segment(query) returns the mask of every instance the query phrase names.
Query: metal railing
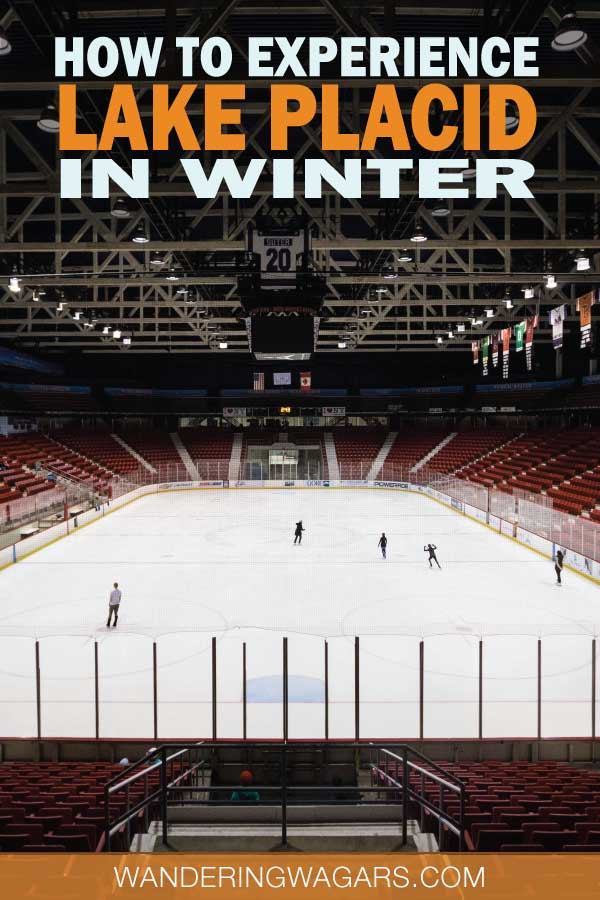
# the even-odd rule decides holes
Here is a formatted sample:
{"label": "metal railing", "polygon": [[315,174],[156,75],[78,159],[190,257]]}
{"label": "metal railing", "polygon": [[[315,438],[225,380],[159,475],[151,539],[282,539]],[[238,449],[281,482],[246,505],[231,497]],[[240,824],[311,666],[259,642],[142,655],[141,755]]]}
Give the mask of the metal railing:
{"label": "metal railing", "polygon": [[[192,744],[168,743],[152,749],[139,761],[128,767],[104,787],[104,839],[98,848],[110,853],[116,833],[124,834],[125,850],[130,850],[133,822],[140,826],[136,831],[148,832],[150,821],[159,821],[162,846],[169,848],[169,810],[176,805],[191,807],[216,807],[278,806],[281,831],[280,849],[288,849],[289,806],[374,807],[397,806],[402,846],[407,845],[410,808],[416,804],[421,814],[421,829],[425,826],[427,814],[431,815],[438,821],[438,845],[443,850],[445,832],[449,831],[456,835],[459,850],[464,850],[464,816],[466,787],[460,780],[407,744],[399,745],[395,753],[385,747],[335,741],[336,751],[346,748],[354,753],[357,772],[359,754],[366,750],[369,757],[368,767],[371,773],[371,785],[294,785],[289,783],[290,755],[300,747],[303,751],[329,748],[327,743],[318,741],[296,745],[292,742],[223,742],[209,741]],[[252,753],[254,765],[261,764],[255,757],[261,749],[267,754],[271,768],[274,756],[279,762],[276,784],[247,787],[207,783],[220,749],[226,749],[228,756],[237,748],[245,754]],[[456,795],[459,805],[459,815],[453,815],[446,810],[447,794]],[[428,797],[428,782],[433,782],[439,790],[438,805]],[[256,799],[241,802],[232,795],[244,790],[251,790]],[[123,794],[121,804],[114,802]]]}

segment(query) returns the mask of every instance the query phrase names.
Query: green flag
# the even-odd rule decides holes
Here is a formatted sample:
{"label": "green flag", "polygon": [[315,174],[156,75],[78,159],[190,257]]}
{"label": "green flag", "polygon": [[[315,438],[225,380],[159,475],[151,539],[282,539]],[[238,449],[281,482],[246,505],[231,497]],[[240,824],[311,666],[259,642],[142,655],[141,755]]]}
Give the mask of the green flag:
{"label": "green flag", "polygon": [[526,322],[524,321],[519,323],[514,326],[514,331],[516,343],[515,350],[518,352],[523,350],[524,344],[524,339],[526,327]]}

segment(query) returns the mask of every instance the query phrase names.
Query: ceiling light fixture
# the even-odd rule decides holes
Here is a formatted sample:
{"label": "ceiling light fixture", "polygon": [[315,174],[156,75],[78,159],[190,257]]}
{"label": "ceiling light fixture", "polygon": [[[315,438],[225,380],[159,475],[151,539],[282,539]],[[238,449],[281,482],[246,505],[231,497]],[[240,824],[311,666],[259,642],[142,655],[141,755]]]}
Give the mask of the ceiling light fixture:
{"label": "ceiling light fixture", "polygon": [[123,340],[123,344],[126,345],[131,345],[131,341],[132,342],[130,337],[124,337]]}
{"label": "ceiling light fixture", "polygon": [[113,338],[117,340],[121,338],[121,334],[122,334],[121,330],[117,329],[113,331]]}
{"label": "ceiling light fixture", "polygon": [[413,260],[412,254],[406,249],[402,249],[399,256],[397,258],[399,262],[412,262]]}
{"label": "ceiling light fixture", "polygon": [[551,43],[551,47],[556,51],[563,52],[571,51],[580,48],[587,40],[588,36],[585,29],[577,18],[573,8],[565,14],[558,25]]}
{"label": "ceiling light fixture", "polygon": [[132,241],[139,244],[143,244],[148,243],[149,239],[145,223],[140,222],[136,228],[133,236]]}
{"label": "ceiling light fixture", "polygon": [[57,110],[53,103],[48,103],[45,108],[41,112],[37,122],[37,127],[44,132],[52,134],[58,134],[60,126],[59,123],[59,118]]}
{"label": "ceiling light fixture", "polygon": [[591,268],[590,259],[586,254],[584,250],[580,250],[575,257],[577,271],[586,271]]}
{"label": "ceiling light fixture", "polygon": [[12,46],[6,31],[4,27],[0,26],[0,56],[2,56],[10,54],[12,50]]}
{"label": "ceiling light fixture", "polygon": [[337,347],[338,345],[338,349],[342,349],[342,350],[347,348],[347,343],[344,341],[339,341]]}
{"label": "ceiling light fixture", "polygon": [[228,345],[227,342],[223,341],[220,341],[218,347],[219,345],[219,349],[224,350],[228,349]]}
{"label": "ceiling light fixture", "polygon": [[424,233],[423,228],[420,224],[416,225],[410,238],[411,241],[415,243],[419,243],[427,241],[427,235]]}
{"label": "ceiling light fixture", "polygon": [[155,250],[152,253],[150,260],[150,266],[157,268],[161,268],[165,265],[166,261],[164,257],[160,252]]}
{"label": "ceiling light fixture", "polygon": [[514,102],[508,101],[505,108],[505,126],[507,133],[515,130],[519,124],[519,113],[518,108]]}
{"label": "ceiling light fixture", "polygon": [[523,287],[522,291],[524,295],[524,299],[533,299],[535,296],[535,291],[533,287],[534,286],[528,286],[524,288]]}
{"label": "ceiling light fixture", "polygon": [[442,201],[436,201],[431,205],[430,210],[431,214],[435,217],[444,217],[450,214],[450,208],[448,204]]}
{"label": "ceiling light fixture", "polygon": [[485,309],[486,317],[489,318],[493,318],[494,314],[494,310],[491,308],[487,308]]}
{"label": "ceiling light fixture", "polygon": [[545,277],[545,281],[547,289],[553,289],[557,287],[557,282],[554,273],[548,273]]}
{"label": "ceiling light fixture", "polygon": [[125,198],[119,197],[114,202],[111,208],[111,214],[114,218],[121,219],[127,219],[131,217],[131,210]]}
{"label": "ceiling light fixture", "polygon": [[19,277],[15,276],[11,276],[9,280],[9,291],[13,293],[19,293],[21,290],[21,283]]}

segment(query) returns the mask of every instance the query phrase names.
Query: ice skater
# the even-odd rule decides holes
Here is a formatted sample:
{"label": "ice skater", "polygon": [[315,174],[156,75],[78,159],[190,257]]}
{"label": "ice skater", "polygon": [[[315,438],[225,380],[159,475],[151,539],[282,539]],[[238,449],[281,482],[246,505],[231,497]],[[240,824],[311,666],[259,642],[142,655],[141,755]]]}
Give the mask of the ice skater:
{"label": "ice skater", "polygon": [[298,543],[301,544],[302,540],[302,534],[305,529],[303,528],[302,519],[296,523],[294,544]]}
{"label": "ice skater", "polygon": [[562,585],[561,575],[563,568],[564,559],[564,555],[563,551],[559,549],[556,553],[555,566],[554,566],[557,578],[556,585]]}
{"label": "ice skater", "polygon": [[424,548],[424,552],[429,552],[429,558],[428,556],[429,564],[430,568],[432,568],[432,562],[435,561],[439,569],[441,569],[440,565],[435,552],[437,548],[435,544],[429,543]]}
{"label": "ice skater", "polygon": [[112,618],[114,617],[113,627],[117,627],[119,609],[122,595],[118,583],[115,582],[109,598],[109,613],[107,623],[107,628],[110,627]]}
{"label": "ice skater", "polygon": [[387,538],[384,531],[379,540],[378,545],[381,549],[383,559],[387,559],[386,558]]}

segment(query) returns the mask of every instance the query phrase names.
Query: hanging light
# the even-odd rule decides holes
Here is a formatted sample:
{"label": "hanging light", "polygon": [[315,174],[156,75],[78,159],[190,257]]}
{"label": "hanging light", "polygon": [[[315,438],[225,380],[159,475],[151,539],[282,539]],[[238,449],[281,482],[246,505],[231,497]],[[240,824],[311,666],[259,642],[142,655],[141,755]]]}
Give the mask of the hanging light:
{"label": "hanging light", "polygon": [[59,118],[57,110],[53,103],[48,103],[41,112],[37,122],[37,127],[44,132],[52,134],[57,134],[59,131]]}
{"label": "hanging light", "polygon": [[410,238],[412,242],[418,243],[427,241],[427,235],[424,233],[423,228],[420,224],[416,224],[414,228],[413,232]]}
{"label": "hanging light", "polygon": [[183,286],[177,287],[176,294],[180,295],[184,295],[188,293],[189,291],[188,287]]}
{"label": "hanging light", "polygon": [[102,333],[104,335],[109,335],[111,328],[110,326],[104,326]]}
{"label": "hanging light", "polygon": [[461,333],[465,332],[465,325],[461,323],[460,322],[457,326],[457,332]]}
{"label": "hanging light", "polygon": [[434,217],[444,217],[450,214],[450,208],[448,204],[442,200],[438,200],[433,202],[429,208],[431,213]]}
{"label": "hanging light", "polygon": [[512,299],[509,291],[507,289],[503,302],[504,304],[507,309],[512,309],[513,307]]}
{"label": "hanging light", "polygon": [[394,279],[398,277],[397,273],[395,271],[392,266],[386,266],[383,271],[383,277],[387,279]]}
{"label": "hanging light", "polygon": [[228,343],[224,341],[220,341],[218,346],[220,350],[224,350],[228,349]]}
{"label": "hanging light", "polygon": [[148,243],[149,240],[147,232],[146,225],[144,222],[140,222],[136,228],[132,237],[132,241],[139,244],[143,244]]}
{"label": "hanging light", "polygon": [[463,180],[468,180],[472,179],[476,177],[476,168],[474,162],[470,161],[468,166],[464,169],[462,173],[463,177]]}
{"label": "hanging light", "polygon": [[545,281],[547,289],[553,289],[557,287],[557,282],[554,273],[548,273],[545,277]]}
{"label": "hanging light", "polygon": [[38,293],[37,289],[34,289],[32,293],[32,298],[33,302],[39,302],[39,291]]}
{"label": "hanging light", "polygon": [[15,294],[21,292],[21,282],[19,277],[12,275],[9,280],[9,291]]}
{"label": "hanging light", "polygon": [[515,131],[519,123],[519,113],[518,108],[514,102],[508,101],[505,108],[505,127],[507,132]]}
{"label": "hanging light", "polygon": [[131,210],[127,202],[124,198],[120,197],[113,202],[111,209],[111,214],[114,218],[121,219],[127,219],[131,217]]}
{"label": "hanging light", "polygon": [[80,320],[82,315],[81,311],[76,311],[73,316],[73,317],[75,321],[79,321]]}
{"label": "hanging light", "polygon": [[493,318],[494,314],[494,312],[493,308],[487,308],[485,309],[486,317],[489,318]]}
{"label": "hanging light", "polygon": [[523,287],[522,291],[524,295],[524,299],[533,299],[535,296],[535,291],[533,287],[534,286],[528,286],[524,288]]}
{"label": "hanging light", "polygon": [[155,268],[161,268],[165,265],[166,261],[164,257],[160,252],[155,250],[152,253],[150,260],[150,265]]}
{"label": "hanging light", "polygon": [[437,337],[437,342],[439,345],[443,344],[443,338],[440,336]]}
{"label": "hanging light", "polygon": [[179,276],[177,275],[173,269],[170,269],[168,275],[167,273],[166,279],[170,281],[177,281],[179,280]]}
{"label": "hanging light", "polygon": [[126,345],[131,345],[132,341],[130,337],[124,337],[123,340],[123,344]]}
{"label": "hanging light", "polygon": [[119,340],[121,337],[122,332],[118,329],[116,329],[113,331],[113,335],[114,339]]}
{"label": "hanging light", "polygon": [[586,255],[584,250],[580,250],[575,257],[577,271],[585,271],[589,270],[591,266],[589,257]]}
{"label": "hanging light", "polygon": [[388,292],[388,289],[386,288],[380,287],[375,289],[375,293],[380,294],[384,294]]}
{"label": "hanging light", "polygon": [[449,339],[453,339],[454,338],[454,334],[450,329],[448,332],[448,337]]}
{"label": "hanging light", "polygon": [[344,341],[339,341],[337,345],[339,350],[340,349],[342,350],[347,348],[347,343]]}
{"label": "hanging light", "polygon": [[551,43],[551,47],[556,51],[563,52],[571,51],[579,48],[587,41],[588,35],[583,25],[579,22],[573,9],[565,14],[558,25]]}
{"label": "hanging light", "polygon": [[399,256],[397,258],[399,262],[412,262],[413,258],[410,252],[406,249],[402,249]]}
{"label": "hanging light", "polygon": [[10,54],[12,50],[12,46],[6,31],[4,27],[0,26],[0,56],[2,56]]}

